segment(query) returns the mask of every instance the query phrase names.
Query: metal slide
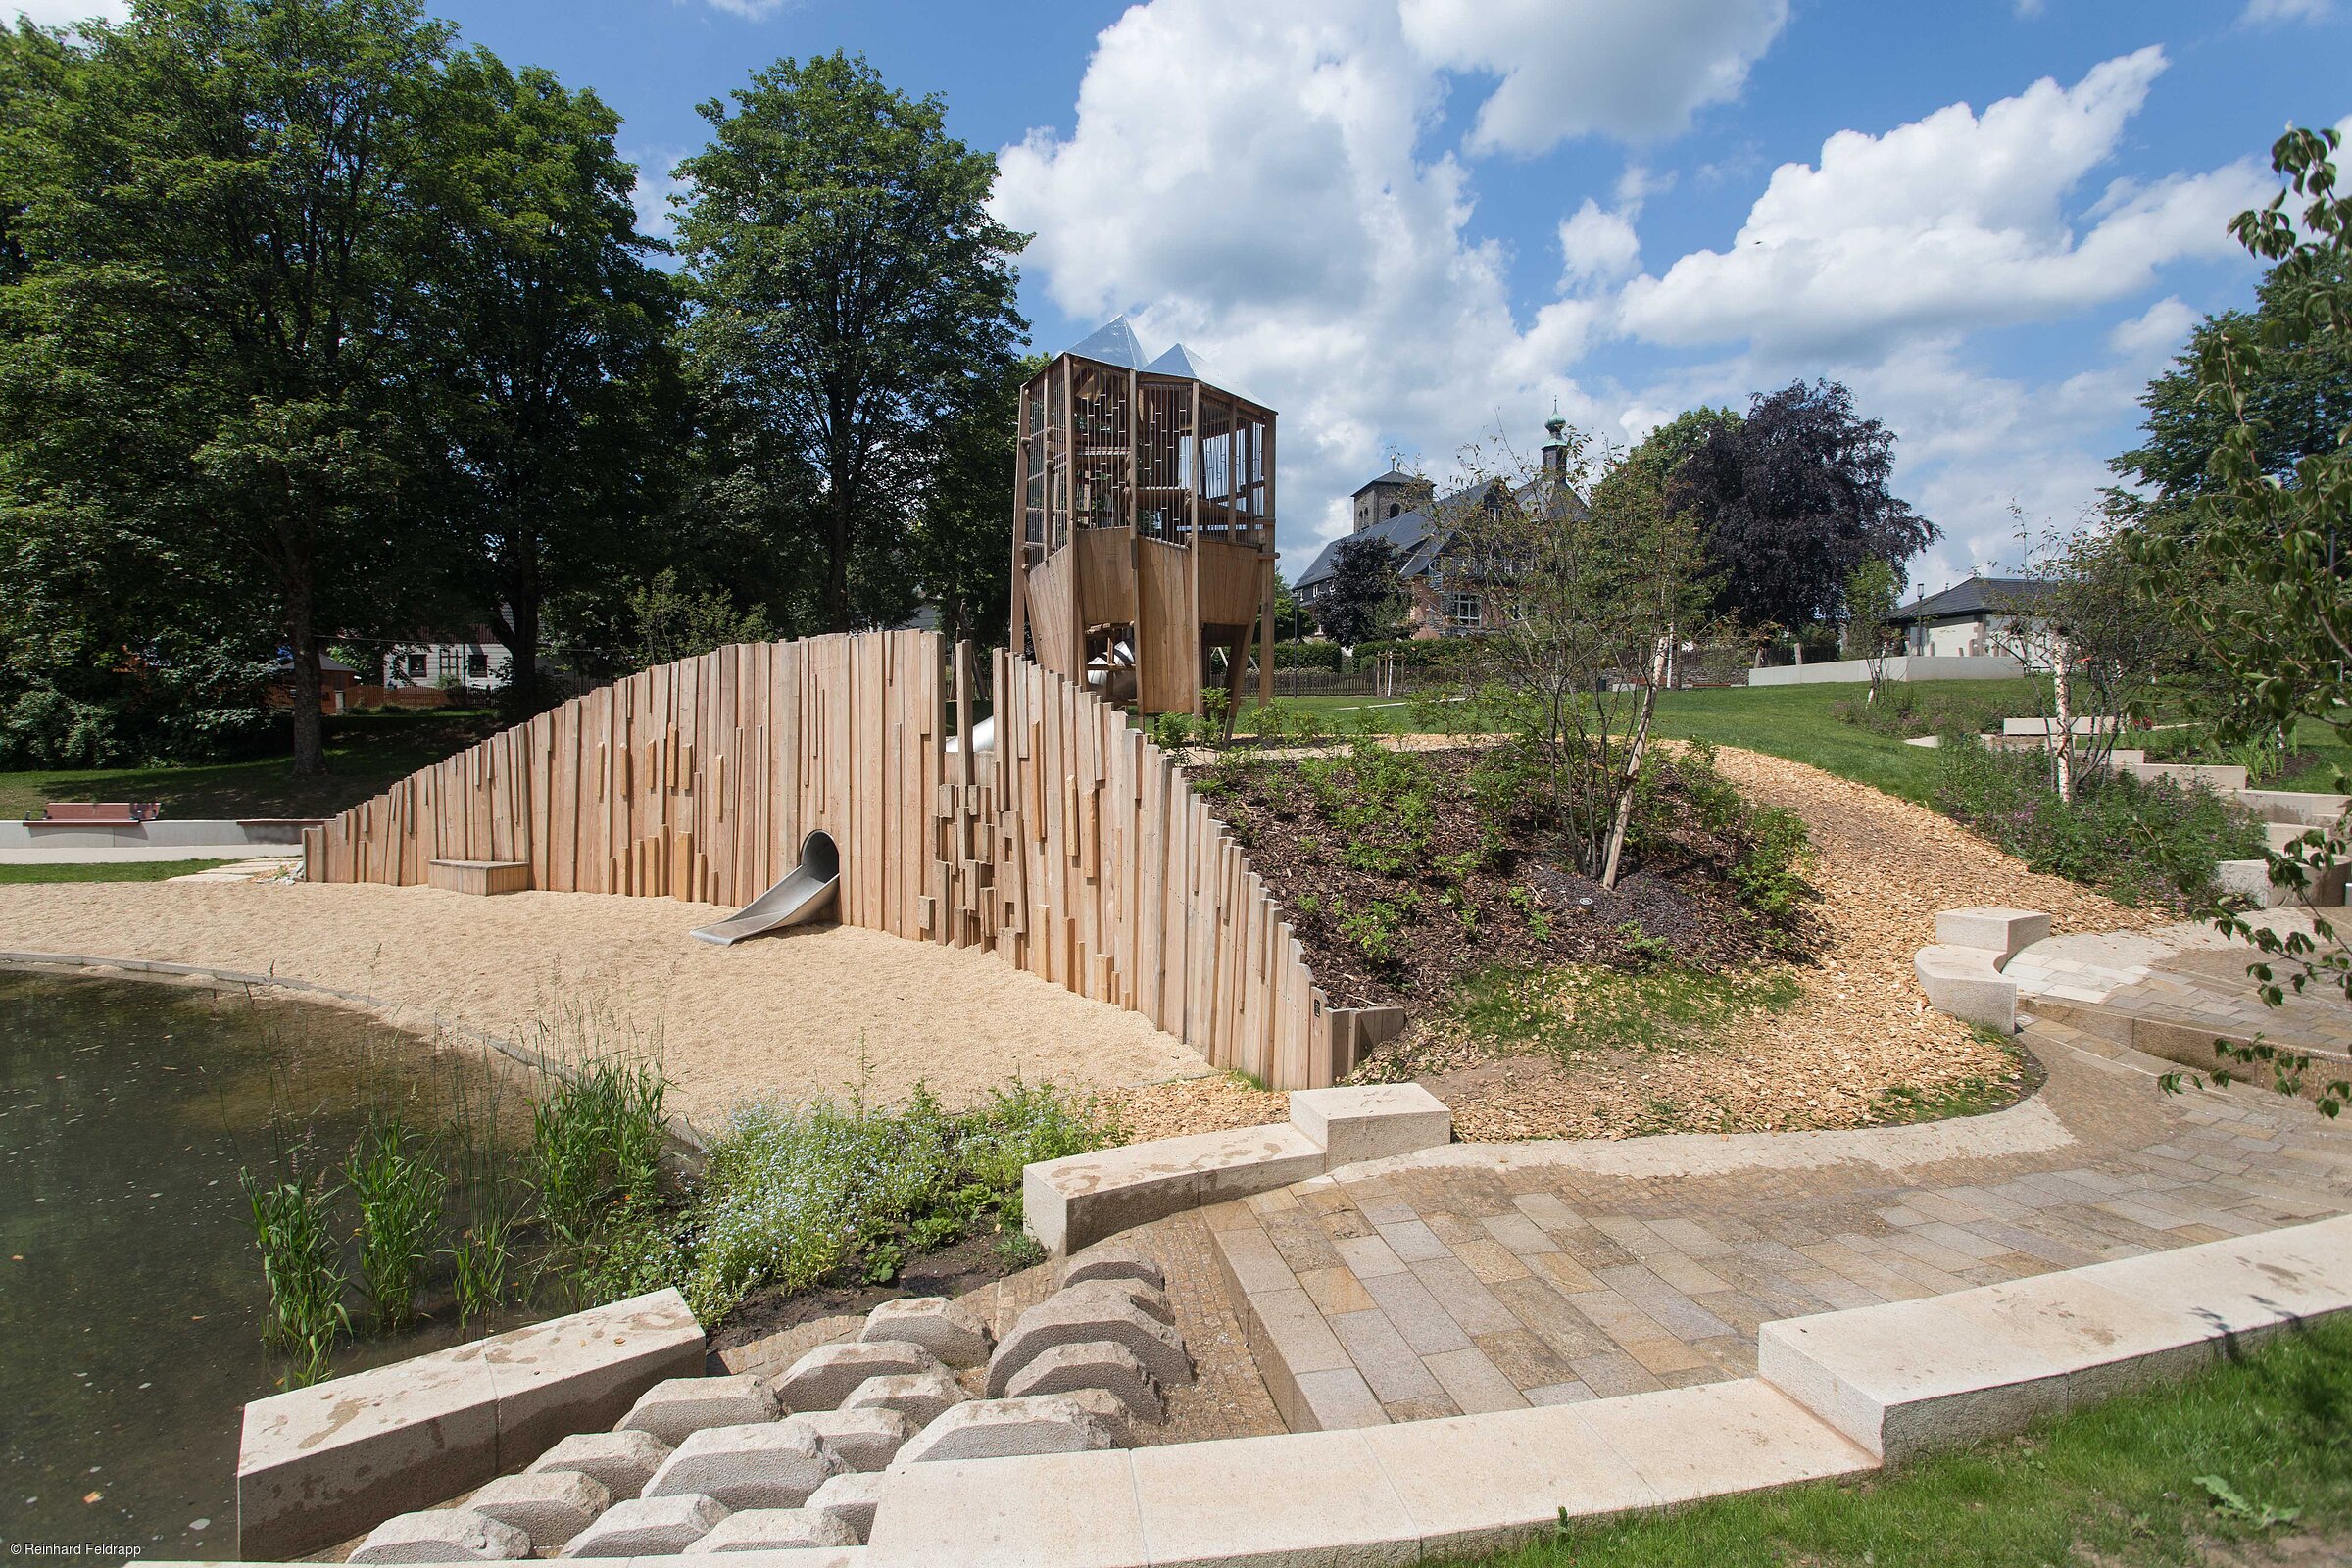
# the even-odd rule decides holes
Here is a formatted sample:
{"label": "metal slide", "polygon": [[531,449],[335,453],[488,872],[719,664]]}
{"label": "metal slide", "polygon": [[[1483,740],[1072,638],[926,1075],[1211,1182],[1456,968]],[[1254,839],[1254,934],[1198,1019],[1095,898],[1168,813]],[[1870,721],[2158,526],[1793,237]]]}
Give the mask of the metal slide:
{"label": "metal slide", "polygon": [[724,946],[779,928],[811,921],[832,907],[838,896],[839,853],[831,834],[819,830],[806,835],[799,863],[770,889],[728,919],[690,932],[697,939]]}

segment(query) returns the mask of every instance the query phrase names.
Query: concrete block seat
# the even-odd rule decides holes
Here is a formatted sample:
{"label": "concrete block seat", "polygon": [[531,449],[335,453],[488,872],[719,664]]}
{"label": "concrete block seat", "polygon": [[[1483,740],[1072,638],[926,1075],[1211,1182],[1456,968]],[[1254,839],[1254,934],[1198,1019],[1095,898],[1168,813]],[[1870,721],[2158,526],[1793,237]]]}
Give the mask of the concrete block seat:
{"label": "concrete block seat", "polygon": [[1947,1014],[2009,1034],[2017,1030],[2018,984],[2000,973],[1997,954],[1989,949],[1939,944],[1922,948],[1915,956],[1915,978],[1934,1005]]}
{"label": "concrete block seat", "polygon": [[2000,969],[2021,951],[2051,935],[2051,916],[2045,912],[2002,906],[1978,906],[1938,912],[1936,919],[1936,941],[1940,945],[1988,951],[1996,955],[1992,967]]}
{"label": "concrete block seat", "polygon": [[836,1409],[868,1379],[942,1371],[941,1361],[926,1348],[906,1341],[858,1341],[819,1346],[800,1357],[774,1385],[775,1396],[793,1412]]}
{"label": "concrete block seat", "polygon": [[524,1532],[536,1551],[552,1552],[586,1529],[609,1508],[612,1500],[610,1492],[597,1480],[576,1471],[544,1471],[502,1476],[477,1491],[466,1505],[472,1511]]}
{"label": "concrete block seat", "polygon": [[564,1546],[561,1555],[567,1558],[603,1558],[668,1555],[683,1552],[718,1527],[732,1511],[708,1495],[674,1494],[620,1502]]}
{"label": "concrete block seat", "polygon": [[1280,1188],[1347,1164],[1395,1155],[1451,1141],[1450,1111],[1419,1085],[1404,1084],[1293,1092],[1290,1123],[1169,1139],[1032,1164],[1022,1174],[1026,1225],[1031,1235],[1054,1254],[1073,1253],[1125,1230],[1179,1212]]}
{"label": "concrete block seat", "polygon": [[1195,1373],[1190,1353],[1172,1324],[1128,1294],[1103,1284],[1063,1291],[1022,1313],[1005,1336],[989,1365],[986,1388],[991,1398],[1004,1398],[1012,1380],[1047,1351],[1060,1346],[1101,1343],[1120,1345],[1158,1384],[1191,1384]]}
{"label": "concrete block seat", "polygon": [[361,1564],[441,1563],[529,1559],[533,1542],[524,1531],[470,1509],[429,1509],[398,1515],[379,1524],[345,1560]]}
{"label": "concrete block seat", "polygon": [[810,1430],[779,1420],[763,1423],[704,1429],[687,1437],[648,1483],[643,1495],[648,1499],[685,1494],[710,1497],[731,1509],[798,1508],[820,1484],[848,1468]]}
{"label": "concrete block seat", "polygon": [[668,1379],[645,1391],[617,1425],[617,1430],[646,1433],[673,1448],[703,1430],[777,1421],[784,1412],[775,1392],[754,1374],[723,1376],[684,1376]]}

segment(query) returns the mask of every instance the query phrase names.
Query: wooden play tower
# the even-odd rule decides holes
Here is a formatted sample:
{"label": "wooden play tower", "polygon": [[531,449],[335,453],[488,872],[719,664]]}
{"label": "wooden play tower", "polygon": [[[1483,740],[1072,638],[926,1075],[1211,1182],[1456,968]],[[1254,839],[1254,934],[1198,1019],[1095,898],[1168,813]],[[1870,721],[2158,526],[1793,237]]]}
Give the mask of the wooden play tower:
{"label": "wooden play tower", "polygon": [[1259,700],[1271,700],[1275,543],[1275,413],[1209,384],[1181,344],[1149,363],[1122,317],[1055,358],[1022,389],[1019,413],[1012,558],[1010,648],[1029,646],[1041,666],[1142,713],[1203,711],[1202,688],[1222,685],[1239,708],[1251,639],[1258,640]]}

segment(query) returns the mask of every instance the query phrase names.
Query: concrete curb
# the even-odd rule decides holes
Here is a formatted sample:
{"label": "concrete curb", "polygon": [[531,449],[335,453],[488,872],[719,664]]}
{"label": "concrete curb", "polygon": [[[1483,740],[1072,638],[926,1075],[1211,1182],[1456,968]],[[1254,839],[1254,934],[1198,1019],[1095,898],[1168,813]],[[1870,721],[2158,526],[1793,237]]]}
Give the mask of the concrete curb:
{"label": "concrete curb", "polygon": [[1024,1224],[1030,1235],[1055,1256],[1075,1251],[1113,1234],[1178,1212],[1279,1188],[1342,1166],[1447,1143],[1451,1136],[1450,1110],[1417,1083],[1293,1091],[1290,1123],[1160,1140],[1030,1164],[1023,1171]]}
{"label": "concrete curb", "polygon": [[402,1512],[431,1506],[520,1467],[571,1433],[610,1427],[645,1390],[667,1378],[701,1375],[706,1354],[704,1331],[676,1290],[665,1290],[261,1399],[245,1405],[237,1472],[239,1552],[260,1557],[289,1558],[348,1540]]}

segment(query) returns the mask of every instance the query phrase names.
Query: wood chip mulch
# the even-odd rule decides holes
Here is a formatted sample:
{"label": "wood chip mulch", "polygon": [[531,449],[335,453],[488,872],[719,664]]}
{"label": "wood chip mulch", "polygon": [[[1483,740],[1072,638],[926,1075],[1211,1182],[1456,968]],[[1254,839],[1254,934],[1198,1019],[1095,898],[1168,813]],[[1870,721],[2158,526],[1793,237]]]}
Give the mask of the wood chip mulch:
{"label": "wood chip mulch", "polygon": [[[2006,1053],[1927,1004],[1912,976],[1912,956],[1934,938],[1934,916],[1941,909],[1985,903],[2047,910],[2057,932],[2147,928],[2177,917],[2162,909],[2127,907],[2090,889],[2034,872],[1987,841],[1938,813],[1800,763],[1726,747],[1717,755],[1720,769],[1752,799],[1798,812],[1810,829],[1814,858],[1806,872],[1821,894],[1811,930],[1815,961],[1791,967],[1802,996],[1783,1012],[1747,1014],[1725,1023],[1704,1046],[1597,1054],[1565,1067],[1546,1056],[1494,1057],[1416,1024],[1402,1043],[1416,1075],[1453,1107],[1457,1136],[1466,1140],[1627,1137],[1665,1131],[1757,1131],[1853,1127],[1887,1119],[1886,1093],[1899,1085],[1931,1097],[1973,1079],[1998,1082],[2013,1072]],[[1278,1121],[1287,1113],[1286,1096],[1252,1090],[1233,1078],[1207,1078],[1116,1092],[1133,1141]]]}

